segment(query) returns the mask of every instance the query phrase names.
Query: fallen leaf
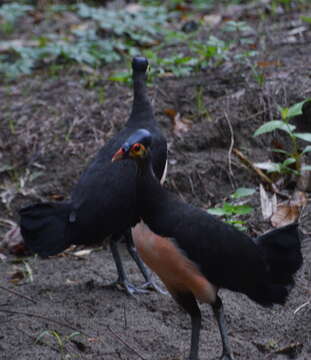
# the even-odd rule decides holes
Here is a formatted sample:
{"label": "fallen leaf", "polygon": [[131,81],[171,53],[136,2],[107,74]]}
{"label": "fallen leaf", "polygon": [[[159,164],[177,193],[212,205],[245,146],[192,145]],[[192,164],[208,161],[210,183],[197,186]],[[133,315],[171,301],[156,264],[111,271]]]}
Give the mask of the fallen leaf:
{"label": "fallen leaf", "polygon": [[217,25],[221,22],[222,18],[222,16],[218,14],[211,14],[209,15],[205,15],[203,18],[203,23],[206,25],[213,27]]}
{"label": "fallen leaf", "polygon": [[292,206],[289,204],[278,204],[276,212],[272,215],[271,219],[271,223],[273,227],[280,227],[292,223],[296,221],[299,215],[299,208],[296,206]]}
{"label": "fallen leaf", "polygon": [[271,222],[272,226],[276,227],[280,227],[295,222],[299,217],[300,212],[301,208],[307,204],[307,199],[306,194],[300,191],[296,191],[293,196],[291,200],[278,204],[277,208],[275,212],[271,218]]}
{"label": "fallen leaf", "polygon": [[[6,221],[11,227],[5,234],[3,238],[3,243],[2,241],[3,246],[7,248],[11,254],[13,254],[17,256],[22,256],[27,254],[27,249],[26,247],[23,239],[20,232],[20,227],[15,222],[8,220]],[[0,222],[4,222],[3,218]]]}
{"label": "fallen leaf", "polygon": [[16,284],[23,280],[25,277],[25,273],[19,269],[17,270],[12,273],[11,274],[9,281],[12,283]]}
{"label": "fallen leaf", "polygon": [[184,133],[188,132],[188,131],[192,124],[191,123],[188,119],[184,118],[181,117],[180,113],[177,113],[174,119],[173,131],[176,136],[181,136],[183,132]]}
{"label": "fallen leaf", "polygon": [[92,251],[92,249],[85,249],[83,250],[77,251],[72,254],[75,256],[80,257],[84,257],[90,255]]}
{"label": "fallen leaf", "polygon": [[269,219],[276,210],[277,208],[277,201],[276,194],[273,194],[271,198],[269,198],[269,196],[265,190],[262,184],[260,184],[260,198],[262,215],[264,220],[265,220]]}
{"label": "fallen leaf", "polygon": [[282,65],[281,61],[277,60],[273,61],[258,61],[257,64],[258,67],[264,68],[272,66],[276,66],[278,67]]}
{"label": "fallen leaf", "polygon": [[169,118],[172,120],[174,120],[175,117],[177,113],[176,110],[175,110],[171,108],[166,108],[168,109],[164,109],[164,114]]}
{"label": "fallen leaf", "polygon": [[183,132],[184,133],[187,132],[192,125],[191,121],[185,118],[182,118],[180,114],[175,110],[171,108],[166,108],[168,109],[164,109],[164,112],[167,117],[173,122],[173,133],[177,136],[181,136]]}

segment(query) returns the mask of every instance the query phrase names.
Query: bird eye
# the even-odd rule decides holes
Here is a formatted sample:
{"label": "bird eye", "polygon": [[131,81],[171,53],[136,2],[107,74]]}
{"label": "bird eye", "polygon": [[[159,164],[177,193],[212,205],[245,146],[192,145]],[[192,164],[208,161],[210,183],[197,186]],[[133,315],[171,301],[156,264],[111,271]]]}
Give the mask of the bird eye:
{"label": "bird eye", "polygon": [[133,146],[133,150],[136,152],[138,152],[140,149],[141,148],[140,144],[136,144]]}

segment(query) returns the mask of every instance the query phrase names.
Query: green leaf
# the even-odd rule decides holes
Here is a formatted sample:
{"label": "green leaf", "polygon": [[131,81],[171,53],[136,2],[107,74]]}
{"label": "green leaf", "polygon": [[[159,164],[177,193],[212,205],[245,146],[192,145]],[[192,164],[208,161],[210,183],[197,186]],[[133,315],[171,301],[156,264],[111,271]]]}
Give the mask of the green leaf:
{"label": "green leaf", "polygon": [[293,135],[300,139],[310,142],[311,142],[311,133],[294,133]]}
{"label": "green leaf", "polygon": [[35,340],[35,344],[36,344],[41,341],[42,338],[47,335],[51,335],[49,330],[46,330],[44,331],[37,336]]}
{"label": "green leaf", "polygon": [[233,199],[237,199],[243,197],[245,197],[251,195],[255,192],[255,189],[251,188],[250,188],[240,187],[242,188],[238,188],[231,196]]}
{"label": "green leaf", "polygon": [[291,157],[287,159],[282,163],[283,166],[287,166],[296,162],[296,159]]}
{"label": "green leaf", "polygon": [[301,16],[300,18],[301,20],[306,22],[310,24],[311,24],[311,17],[305,16]]}
{"label": "green leaf", "polygon": [[226,214],[226,211],[222,208],[211,208],[207,210],[208,213],[214,215],[218,216],[222,216]]}
{"label": "green leaf", "polygon": [[126,83],[129,83],[131,79],[131,73],[128,71],[124,71],[122,72],[117,72],[110,76],[109,79],[110,81],[114,81]]}
{"label": "green leaf", "polygon": [[287,118],[291,118],[302,114],[302,107],[304,104],[305,103],[311,100],[310,98],[298,103],[297,103],[292,106],[288,108]]}
{"label": "green leaf", "polygon": [[272,149],[272,151],[277,153],[288,154],[288,151],[287,151],[280,149]]}
{"label": "green leaf", "polygon": [[305,147],[302,153],[303,154],[311,151],[311,145],[309,145]]}
{"label": "green leaf", "polygon": [[278,129],[278,130],[282,130],[288,132],[286,133],[290,133],[295,130],[296,127],[294,125],[286,124],[285,122],[278,120],[274,120],[264,124],[257,129],[253,135],[253,136],[257,136],[266,133],[271,132]]}
{"label": "green leaf", "polygon": [[66,339],[70,340],[74,337],[82,335],[81,334],[81,333],[77,331],[72,333],[68,336],[68,338]]}
{"label": "green leaf", "polygon": [[253,208],[251,206],[245,205],[235,205],[233,210],[235,214],[242,215],[247,214],[253,211]]}

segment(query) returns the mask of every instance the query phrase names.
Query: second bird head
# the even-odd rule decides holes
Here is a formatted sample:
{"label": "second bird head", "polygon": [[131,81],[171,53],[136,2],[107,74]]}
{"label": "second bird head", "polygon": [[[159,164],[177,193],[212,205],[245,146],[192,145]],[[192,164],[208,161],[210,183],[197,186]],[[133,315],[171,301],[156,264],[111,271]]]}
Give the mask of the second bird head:
{"label": "second bird head", "polygon": [[113,156],[112,161],[113,162],[125,159],[132,159],[138,161],[144,160],[148,156],[150,149],[152,141],[152,137],[151,133],[147,130],[143,129],[139,129],[132,134],[121,147]]}

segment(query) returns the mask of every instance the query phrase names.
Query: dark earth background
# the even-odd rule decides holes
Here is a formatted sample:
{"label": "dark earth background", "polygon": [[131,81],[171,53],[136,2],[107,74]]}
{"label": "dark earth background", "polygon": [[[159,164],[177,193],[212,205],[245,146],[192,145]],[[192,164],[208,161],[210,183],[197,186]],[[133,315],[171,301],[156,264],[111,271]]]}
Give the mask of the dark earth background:
{"label": "dark earth background", "polygon": [[[53,74],[44,68],[36,70],[31,76],[23,76],[14,81],[0,83],[0,261],[1,286],[32,298],[35,303],[0,288],[0,359],[100,359],[109,360],[142,359],[177,360],[187,358],[190,342],[190,320],[171,298],[154,292],[130,297],[120,291],[102,287],[116,279],[116,271],[108,246],[92,248],[82,254],[77,252],[85,248],[73,248],[60,255],[43,260],[35,256],[16,256],[16,248],[9,252],[8,243],[19,240],[15,225],[18,221],[17,210],[22,206],[38,201],[58,201],[66,198],[87,163],[103,144],[125,123],[131,107],[132,91],[129,86],[108,80],[110,72],[127,69],[130,57],[127,62],[113,64],[97,69],[95,83],[89,87],[90,75],[83,73],[79,66],[65,66]],[[272,143],[276,139],[286,147],[287,139],[284,134],[276,133],[254,138],[253,133],[262,124],[277,117],[277,105],[290,106],[311,96],[311,24],[301,22],[301,15],[311,16],[311,4],[306,2],[288,9],[278,7],[275,13],[266,12],[270,1],[226,6],[218,3],[208,11],[226,20],[246,21],[255,30],[249,36],[257,46],[257,61],[261,61],[260,73],[264,76],[264,84],[259,84],[249,66],[231,60],[185,77],[166,76],[156,77],[149,89],[156,116],[167,137],[169,146],[169,165],[166,186],[190,203],[205,208],[221,205],[237,187],[253,187],[257,191],[246,200],[256,209],[246,217],[248,234],[254,236],[272,228],[271,222],[263,220],[260,207],[259,185],[262,180],[229,151],[231,142],[253,162],[273,160]],[[306,204],[300,219],[304,240],[303,246],[304,264],[297,276],[297,283],[285,306],[266,309],[258,306],[243,295],[221,290],[233,352],[236,359],[292,359],[311,360],[311,288],[310,205]],[[218,358],[221,353],[220,336],[209,305],[202,305],[203,329],[201,335],[200,354],[201,360]],[[121,252],[131,281],[138,286],[143,283],[142,277],[121,243]],[[26,36],[38,26],[28,18],[21,18],[12,38]],[[306,112],[293,120],[299,131],[311,132],[311,114]],[[291,197],[296,184],[292,179],[280,188]],[[201,33],[202,37],[217,33],[218,27],[205,27]],[[173,123],[171,114],[180,113],[181,123]],[[311,195],[305,190],[306,199]],[[158,56],[165,56],[165,50]]]}

